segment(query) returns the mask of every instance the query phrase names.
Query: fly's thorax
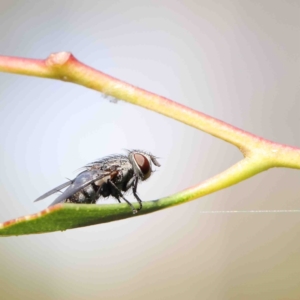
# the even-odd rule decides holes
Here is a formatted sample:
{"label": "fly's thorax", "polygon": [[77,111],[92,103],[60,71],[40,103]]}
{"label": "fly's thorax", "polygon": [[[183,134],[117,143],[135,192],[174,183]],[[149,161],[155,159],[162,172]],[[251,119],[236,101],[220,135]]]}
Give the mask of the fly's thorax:
{"label": "fly's thorax", "polygon": [[124,191],[126,190],[126,186],[128,182],[133,177],[134,173],[133,167],[129,160],[127,159],[128,160],[124,161],[118,171],[118,174],[114,181],[117,186],[122,190]]}

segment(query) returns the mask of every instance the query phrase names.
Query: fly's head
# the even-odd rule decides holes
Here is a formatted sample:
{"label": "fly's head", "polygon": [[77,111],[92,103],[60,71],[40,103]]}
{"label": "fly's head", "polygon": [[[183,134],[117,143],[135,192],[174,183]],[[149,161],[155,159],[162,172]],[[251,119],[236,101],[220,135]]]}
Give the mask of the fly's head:
{"label": "fly's head", "polygon": [[157,160],[156,157],[149,153],[139,150],[131,150],[133,151],[129,151],[129,153],[128,157],[133,167],[135,175],[136,175],[143,181],[147,179],[151,176],[152,171],[152,164],[153,164],[158,167],[160,167],[160,165]]}

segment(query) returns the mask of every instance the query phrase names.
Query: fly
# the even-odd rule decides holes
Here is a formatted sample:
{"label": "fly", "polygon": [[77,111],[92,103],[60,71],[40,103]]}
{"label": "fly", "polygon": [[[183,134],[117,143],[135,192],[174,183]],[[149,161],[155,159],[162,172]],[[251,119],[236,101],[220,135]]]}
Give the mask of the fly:
{"label": "fly", "polygon": [[[83,171],[74,179],[64,183],[44,194],[34,201],[36,202],[43,199],[65,188],[67,188],[54,201],[50,206],[60,203],[95,204],[101,196],[105,198],[111,196],[117,199],[120,204],[122,199],[131,207],[133,214],[142,209],[142,201],[137,194],[137,188],[139,181],[144,181],[148,179],[153,171],[152,168],[152,164],[158,167],[160,167],[156,157],[147,152],[138,150],[128,151],[128,156],[122,155],[112,155],[91,163],[85,166]],[[124,197],[122,192],[127,192],[131,188],[134,196],[139,204],[139,208],[136,210],[130,202]]]}

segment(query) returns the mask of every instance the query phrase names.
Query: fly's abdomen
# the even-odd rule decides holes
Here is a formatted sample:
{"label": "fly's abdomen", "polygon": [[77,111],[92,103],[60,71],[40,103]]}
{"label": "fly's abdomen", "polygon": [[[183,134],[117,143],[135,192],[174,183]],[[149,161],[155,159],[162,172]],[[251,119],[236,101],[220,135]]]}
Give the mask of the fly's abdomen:
{"label": "fly's abdomen", "polygon": [[98,189],[96,185],[92,184],[91,184],[87,186],[74,194],[67,199],[66,198],[65,203],[69,203],[88,204],[95,203],[98,199],[100,195],[98,194],[97,193]]}

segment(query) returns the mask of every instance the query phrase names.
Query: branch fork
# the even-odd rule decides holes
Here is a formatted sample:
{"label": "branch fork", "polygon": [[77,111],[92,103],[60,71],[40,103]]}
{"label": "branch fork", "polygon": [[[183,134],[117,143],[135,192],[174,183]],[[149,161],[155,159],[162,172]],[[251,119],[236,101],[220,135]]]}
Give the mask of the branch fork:
{"label": "branch fork", "polygon": [[[249,133],[217,119],[199,112],[170,100],[121,81],[92,68],[80,62],[69,52],[52,53],[47,59],[42,60],[0,56],[0,71],[17,74],[54,79],[75,83],[103,93],[108,96],[132,103],[174,119],[201,130],[236,146],[242,153],[244,158],[223,172],[195,186],[165,198],[153,201],[144,202],[143,208],[138,215],[150,213],[162,209],[187,202],[228,187],[248,178],[274,167],[283,167],[300,169],[300,149],[298,148],[273,142]],[[124,204],[106,205],[81,205],[59,204],[51,209],[45,210],[37,214],[20,218],[0,224],[0,236],[47,232],[97,224],[126,218],[133,217],[129,208]]]}

